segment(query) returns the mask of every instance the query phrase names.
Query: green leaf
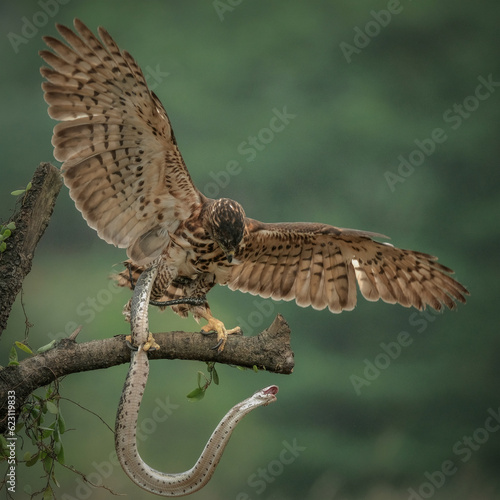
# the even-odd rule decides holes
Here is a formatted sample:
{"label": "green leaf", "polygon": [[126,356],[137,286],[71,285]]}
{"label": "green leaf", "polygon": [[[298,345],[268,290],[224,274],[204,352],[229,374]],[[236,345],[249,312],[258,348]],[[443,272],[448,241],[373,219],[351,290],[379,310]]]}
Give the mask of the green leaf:
{"label": "green leaf", "polygon": [[49,386],[47,386],[47,389],[45,395],[45,399],[48,400],[53,398],[51,397],[53,393],[52,385],[49,384]]}
{"label": "green leaf", "polygon": [[36,407],[33,407],[29,412],[30,417],[34,420],[35,420],[39,417],[40,413],[40,409]]}
{"label": "green leaf", "polygon": [[8,229],[4,229],[1,234],[0,237],[2,240],[6,239],[11,235],[11,231]]}
{"label": "green leaf", "polygon": [[[50,472],[51,469],[53,465],[53,460],[51,456],[47,455],[44,459],[43,461],[43,465],[46,472]],[[44,497],[45,499],[45,495],[44,493]],[[51,496],[50,498],[52,498]]]}
{"label": "green leaf", "polygon": [[57,340],[52,340],[51,342],[37,349],[38,354],[39,353],[42,353],[47,351],[55,347]]}
{"label": "green leaf", "polygon": [[60,449],[57,453],[57,459],[60,464],[64,464],[65,463],[64,448],[61,442],[60,444]]}
{"label": "green leaf", "polygon": [[51,500],[55,498],[51,487],[49,485],[45,490],[43,496],[43,500]]}
{"label": "green leaf", "polygon": [[12,191],[11,194],[11,195],[16,196],[18,196],[25,193],[31,189],[32,185],[31,180],[27,185],[25,189]]}
{"label": "green leaf", "polygon": [[187,396],[187,398],[191,401],[196,402],[194,401],[199,401],[204,398],[205,393],[205,389],[200,387],[199,387],[191,391]]}
{"label": "green leaf", "polygon": [[204,374],[200,371],[198,371],[197,374],[197,381],[198,387],[201,387],[201,378],[203,375]]}
{"label": "green leaf", "polygon": [[46,406],[48,411],[51,413],[56,415],[58,412],[59,411],[57,406],[52,402],[50,401],[46,401]]}
{"label": "green leaf", "polygon": [[254,364],[252,368],[255,373],[258,373],[259,370],[257,366],[255,365]]}
{"label": "green leaf", "polygon": [[16,227],[15,222],[11,222],[5,226],[7,229],[12,230],[16,229]]}
{"label": "green leaf", "polygon": [[65,420],[64,419],[59,409],[58,424],[58,429],[60,434],[62,434],[65,432],[66,428]]}
{"label": "green leaf", "polygon": [[219,377],[214,365],[212,372],[213,382],[217,385],[219,385]]}
{"label": "green leaf", "polygon": [[42,425],[43,424],[45,419],[44,418],[43,414],[40,409],[39,411],[38,409],[38,413],[36,417],[36,423],[37,421],[38,425]]}
{"label": "green leaf", "polygon": [[6,243],[2,241],[1,243],[0,241],[0,252],[4,252],[5,251],[7,247]]}
{"label": "green leaf", "polygon": [[9,356],[9,361],[8,366],[19,365],[17,352],[14,345],[13,345],[10,351]]}
{"label": "green leaf", "polygon": [[8,444],[5,438],[1,433],[0,435],[0,455],[3,456],[8,456],[9,452],[8,451],[7,444]]}
{"label": "green leaf", "polygon": [[38,453],[31,455],[28,453],[26,454],[31,456],[27,459],[26,460],[26,466],[29,467],[30,467],[36,464],[38,461],[40,457],[40,454]]}
{"label": "green leaf", "polygon": [[39,429],[42,430],[42,439],[45,439],[50,436],[54,433],[54,429],[49,428],[40,426]]}
{"label": "green leaf", "polygon": [[21,342],[17,341],[15,341],[15,345],[21,350],[27,353],[32,355],[34,354],[32,350],[25,344]]}

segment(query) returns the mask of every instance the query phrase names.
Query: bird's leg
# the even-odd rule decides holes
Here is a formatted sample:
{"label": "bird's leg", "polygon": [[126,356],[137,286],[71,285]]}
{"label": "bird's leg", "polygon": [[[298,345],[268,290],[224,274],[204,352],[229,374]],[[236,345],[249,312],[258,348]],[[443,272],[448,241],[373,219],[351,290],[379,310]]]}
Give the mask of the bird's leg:
{"label": "bird's leg", "polygon": [[205,335],[212,334],[214,331],[217,335],[217,343],[211,348],[220,352],[222,352],[225,346],[227,339],[228,335],[235,334],[242,334],[242,331],[240,327],[236,327],[232,329],[227,330],[224,325],[223,322],[213,317],[213,316],[208,306],[205,310],[200,313],[200,316],[208,321],[207,325],[201,328],[201,333]]}

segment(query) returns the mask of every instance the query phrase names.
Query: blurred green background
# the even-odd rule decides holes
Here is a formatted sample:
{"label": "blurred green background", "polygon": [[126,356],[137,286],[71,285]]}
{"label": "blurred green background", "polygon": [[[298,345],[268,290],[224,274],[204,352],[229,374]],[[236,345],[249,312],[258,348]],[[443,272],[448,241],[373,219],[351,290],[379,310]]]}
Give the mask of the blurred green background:
{"label": "blurred green background", "polygon": [[[213,313],[229,326],[240,323],[250,335],[268,326],[280,311],[290,323],[297,367],[291,377],[218,367],[221,385],[210,388],[203,402],[189,403],[184,396],[196,386],[196,371],[206,369],[203,363],[173,361],[153,362],[143,410],[141,453],[152,466],[172,473],[192,466],[216,423],[231,406],[271,382],[280,386],[278,403],[250,414],[236,431],[213,479],[194,499],[355,499],[384,500],[418,498],[487,500],[499,498],[500,432],[494,416],[500,413],[498,308],[498,267],[500,69],[498,24],[500,5],[492,0],[480,3],[387,1],[368,2],[166,1],[74,1],[41,0],[0,3],[1,108],[1,145],[0,216],[5,221],[13,211],[15,200],[9,192],[25,186],[40,161],[53,161],[50,141],[54,122],[48,117],[40,86],[42,34],[56,35],[55,22],[68,25],[78,16],[93,30],[104,25],[122,48],[133,54],[170,115],[183,156],[198,187],[211,197],[228,196],[241,202],[249,216],[266,221],[316,221],[388,234],[393,244],[437,255],[472,292],[467,305],[441,315],[361,300],[355,311],[338,316],[221,289],[210,292]],[[63,187],[50,225],[37,250],[31,273],[24,283],[24,313],[18,298],[1,344],[1,364],[5,365],[13,340],[22,340],[29,320],[29,344],[35,349],[83,324],[80,342],[127,332],[120,312],[130,293],[113,289],[108,279],[126,254],[104,243],[87,226]],[[70,431],[65,436],[66,460],[96,483],[138,499],[153,498],[131,483],[113,460],[113,434],[97,416],[112,426],[127,366],[76,375],[61,380],[61,394],[75,403],[63,400],[62,407]],[[58,499],[114,499],[108,490],[84,485],[79,475],[58,467]],[[199,329],[194,320],[151,311],[152,331]],[[18,498],[24,498],[23,487],[41,488],[41,470],[18,465]],[[271,135],[266,131],[276,110],[292,115],[282,130]],[[397,350],[392,343],[405,331],[412,343]],[[250,137],[259,137],[256,146],[249,146]],[[383,354],[392,345],[393,359]]]}

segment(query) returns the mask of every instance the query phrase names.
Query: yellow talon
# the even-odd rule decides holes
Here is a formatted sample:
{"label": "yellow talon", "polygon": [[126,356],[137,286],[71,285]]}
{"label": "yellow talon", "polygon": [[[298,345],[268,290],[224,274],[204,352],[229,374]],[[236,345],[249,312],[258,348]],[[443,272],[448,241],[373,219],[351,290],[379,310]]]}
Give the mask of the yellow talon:
{"label": "yellow talon", "polygon": [[227,330],[222,322],[213,317],[209,317],[207,325],[201,328],[201,334],[208,334],[214,331],[217,335],[217,342],[212,349],[217,349],[218,352],[223,352],[227,339],[228,335],[233,334],[242,334],[242,331],[240,327],[236,327],[232,329]]}
{"label": "yellow talon", "polygon": [[153,351],[157,350],[161,347],[157,344],[151,332],[149,332],[148,338],[147,340],[143,346],[143,350],[146,351],[152,350]]}
{"label": "yellow talon", "polygon": [[[160,349],[159,343],[158,345],[150,331],[147,340],[143,345],[142,350],[147,351],[152,350],[152,351]],[[133,349],[137,350],[137,346],[134,347],[134,345],[132,342],[132,335],[126,335],[125,340],[129,345]]]}

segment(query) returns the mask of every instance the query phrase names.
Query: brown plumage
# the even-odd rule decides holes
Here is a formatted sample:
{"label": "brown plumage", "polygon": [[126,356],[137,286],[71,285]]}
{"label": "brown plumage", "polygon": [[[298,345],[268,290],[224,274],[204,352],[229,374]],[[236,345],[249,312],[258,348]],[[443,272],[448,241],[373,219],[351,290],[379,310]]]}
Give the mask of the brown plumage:
{"label": "brown plumage", "polygon": [[[456,301],[465,302],[468,290],[450,276],[452,270],[438,263],[435,257],[419,252],[399,249],[372,238],[386,238],[379,234],[310,223],[265,224],[246,217],[242,208],[237,202],[228,199],[212,200],[204,196],[194,185],[179,151],[168,116],[157,97],[148,88],[141,70],[128,52],[120,50],[106,30],[99,28],[100,41],[82,22],[75,19],[76,33],[61,25],[56,25],[67,44],[48,36],[43,39],[53,51],[41,51],[41,56],[52,68],[42,67],[41,72],[47,81],[42,84],[51,117],[61,121],[55,126],[52,140],[55,158],[63,163],[62,172],[71,197],[87,222],[107,242],[126,249],[133,279],[129,279],[129,269],[117,276],[120,285],[129,287],[146,266],[157,260],[160,267],[151,298],[160,301],[189,297],[203,297],[216,284],[278,300],[295,300],[298,305],[339,312],[353,309],[356,304],[356,281],[364,298],[423,309],[428,305],[437,310],[456,307]],[[221,322],[213,318],[206,300],[200,305],[177,304],[172,308],[183,317],[192,312],[195,318],[208,320],[205,331],[216,330],[222,350],[228,333]]]}

